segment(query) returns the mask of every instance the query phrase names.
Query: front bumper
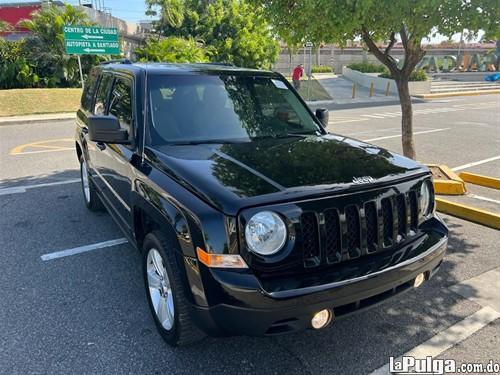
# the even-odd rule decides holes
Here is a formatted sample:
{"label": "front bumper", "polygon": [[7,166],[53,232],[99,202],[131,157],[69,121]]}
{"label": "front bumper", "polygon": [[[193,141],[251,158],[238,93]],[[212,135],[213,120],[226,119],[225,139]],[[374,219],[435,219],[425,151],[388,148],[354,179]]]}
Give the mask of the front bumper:
{"label": "front bumper", "polygon": [[286,288],[287,284],[272,291],[268,290],[252,275],[225,270],[206,270],[213,279],[209,281],[212,297],[217,303],[209,307],[193,306],[193,316],[202,329],[213,335],[243,334],[260,336],[285,333],[310,328],[310,322],[314,314],[323,309],[333,310],[334,320],[346,315],[375,305],[413,287],[414,279],[423,272],[427,281],[437,272],[445,253],[448,236],[447,229],[439,219],[432,219],[432,233],[420,244],[423,248],[419,255],[373,273],[350,279],[298,288]]}

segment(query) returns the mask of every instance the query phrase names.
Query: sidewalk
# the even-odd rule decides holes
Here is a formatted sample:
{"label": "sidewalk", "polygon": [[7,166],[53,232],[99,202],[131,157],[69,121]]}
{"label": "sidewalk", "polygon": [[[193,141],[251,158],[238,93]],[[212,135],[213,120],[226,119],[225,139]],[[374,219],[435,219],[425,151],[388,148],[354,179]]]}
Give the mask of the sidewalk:
{"label": "sidewalk", "polygon": [[39,114],[16,116],[0,117],[0,126],[5,125],[21,124],[35,122],[55,121],[70,120],[76,117],[76,112],[70,112],[68,113],[61,113]]}
{"label": "sidewalk", "polygon": [[[333,99],[330,104],[344,105],[349,104],[349,105],[362,104],[366,103],[368,106],[376,103],[379,105],[399,104],[399,98],[396,96],[387,96],[382,92],[375,91],[372,97],[369,96],[369,89],[358,85],[356,87],[356,94],[354,99],[352,98],[353,84],[352,82],[340,76],[333,74],[323,74],[314,76]],[[327,104],[326,100],[324,103],[314,102],[308,102],[308,104]]]}

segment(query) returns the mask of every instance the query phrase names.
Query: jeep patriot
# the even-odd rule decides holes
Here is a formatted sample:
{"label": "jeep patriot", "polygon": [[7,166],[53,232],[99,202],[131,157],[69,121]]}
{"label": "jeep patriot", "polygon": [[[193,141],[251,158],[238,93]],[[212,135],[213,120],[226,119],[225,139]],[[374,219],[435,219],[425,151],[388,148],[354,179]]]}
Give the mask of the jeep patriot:
{"label": "jeep patriot", "polygon": [[177,345],[191,343],[205,335],[274,335],[306,329],[321,329],[350,313],[369,307],[430,280],[440,266],[446,249],[448,230],[436,213],[431,174],[428,168],[414,161],[374,145],[325,131],[329,111],[318,108],[314,114],[282,75],[273,72],[240,68],[219,64],[137,64],[125,60],[100,65],[92,70],[86,83],[76,121],[76,151],[81,167],[81,180],[84,202],[90,210],[106,209],[134,247],[140,250],[146,295],[157,329],[168,344]]}

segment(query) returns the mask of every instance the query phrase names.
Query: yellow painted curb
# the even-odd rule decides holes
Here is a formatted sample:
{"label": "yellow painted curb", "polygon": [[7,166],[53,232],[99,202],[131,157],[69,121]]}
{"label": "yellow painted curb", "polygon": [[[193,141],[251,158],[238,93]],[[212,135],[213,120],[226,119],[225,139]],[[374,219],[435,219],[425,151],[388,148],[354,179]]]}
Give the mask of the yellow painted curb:
{"label": "yellow painted curb", "polygon": [[462,172],[458,175],[462,178],[462,180],[469,183],[487,187],[491,188],[498,189],[500,190],[500,179],[482,175],[470,173],[468,172]]}
{"label": "yellow painted curb", "polygon": [[436,198],[437,210],[444,213],[467,220],[473,222],[499,230],[500,230],[500,215],[495,213],[453,202],[439,198]]}
{"label": "yellow painted curb", "polygon": [[483,95],[496,94],[500,94],[500,89],[491,89],[493,90],[488,90],[480,91],[482,90],[474,91],[464,91],[444,93],[424,94],[411,95],[414,97],[422,99],[432,99],[445,97],[456,96],[470,96]]}
{"label": "yellow painted curb", "polygon": [[463,182],[454,181],[448,180],[434,180],[433,184],[434,186],[435,193],[441,195],[464,195],[466,192],[465,186]]}
{"label": "yellow painted curb", "polygon": [[435,178],[433,181],[434,189],[436,194],[445,195],[463,195],[466,193],[466,189],[464,181],[454,172],[450,168],[445,165],[431,164],[426,165],[431,168],[436,168],[440,170],[442,174],[446,175],[448,179],[441,179]]}

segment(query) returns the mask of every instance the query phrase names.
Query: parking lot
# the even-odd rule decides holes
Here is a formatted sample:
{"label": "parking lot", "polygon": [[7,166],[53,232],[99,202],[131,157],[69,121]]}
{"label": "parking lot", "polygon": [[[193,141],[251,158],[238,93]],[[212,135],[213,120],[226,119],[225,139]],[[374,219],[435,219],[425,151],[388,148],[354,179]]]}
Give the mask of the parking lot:
{"label": "parking lot", "polygon": [[[439,273],[428,283],[376,308],[345,318],[320,331],[265,338],[242,337],[208,338],[192,346],[174,349],[167,346],[157,333],[147,305],[138,252],[122,240],[123,236],[107,214],[88,212],[82,201],[78,167],[73,141],[74,125],[71,121],[0,125],[0,301],[0,372],[8,374],[105,373],[256,373],[369,374],[386,365],[390,356],[399,356],[431,340],[436,356],[470,362],[486,362],[500,359],[500,275],[500,258],[499,231],[444,215],[450,230],[449,251]],[[500,177],[500,94],[438,100],[414,105],[414,128],[418,160],[425,163],[445,164],[457,170]],[[330,131],[368,141],[395,151],[401,152],[399,105],[330,111]],[[500,213],[500,192],[496,190],[471,186],[467,203]],[[462,283],[485,274],[482,283]],[[110,240],[119,240],[115,246],[106,246]],[[441,333],[445,340],[432,339]]]}

